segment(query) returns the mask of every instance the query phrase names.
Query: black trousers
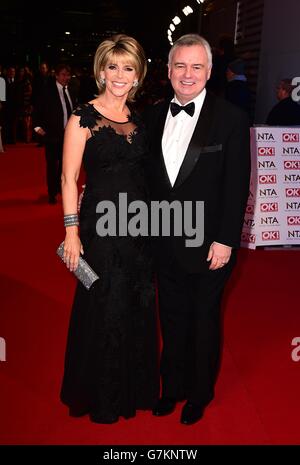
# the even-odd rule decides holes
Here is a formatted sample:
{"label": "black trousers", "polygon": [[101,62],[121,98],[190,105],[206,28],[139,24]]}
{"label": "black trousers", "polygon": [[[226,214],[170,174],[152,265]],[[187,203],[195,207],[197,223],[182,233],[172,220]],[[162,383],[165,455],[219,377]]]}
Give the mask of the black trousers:
{"label": "black trousers", "polygon": [[62,162],[63,140],[59,140],[61,141],[48,142],[48,140],[45,144],[46,170],[46,174],[48,193],[48,197],[56,197],[57,193],[61,192],[61,184]]}
{"label": "black trousers", "polygon": [[15,144],[17,141],[17,132],[18,118],[16,109],[12,108],[12,109],[6,107],[6,109],[4,109],[3,128],[3,137],[4,143],[11,144]]}
{"label": "black trousers", "polygon": [[229,263],[222,268],[214,271],[207,270],[201,273],[190,274],[181,269],[179,264],[173,259],[168,265],[160,266],[158,273],[159,308],[163,345],[161,359],[162,396],[167,396],[180,400],[187,399],[192,402],[201,405],[206,405],[214,398],[214,387],[218,373],[220,354],[221,328],[220,308],[224,286],[230,275],[235,262],[235,255],[233,255]]}

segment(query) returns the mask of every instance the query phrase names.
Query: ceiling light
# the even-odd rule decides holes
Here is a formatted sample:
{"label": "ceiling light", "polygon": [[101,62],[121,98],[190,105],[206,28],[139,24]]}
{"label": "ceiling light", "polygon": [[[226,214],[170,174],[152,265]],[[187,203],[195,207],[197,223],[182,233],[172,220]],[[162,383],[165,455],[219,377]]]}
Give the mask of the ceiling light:
{"label": "ceiling light", "polygon": [[181,21],[181,19],[177,16],[175,16],[172,20],[175,25],[178,25]]}

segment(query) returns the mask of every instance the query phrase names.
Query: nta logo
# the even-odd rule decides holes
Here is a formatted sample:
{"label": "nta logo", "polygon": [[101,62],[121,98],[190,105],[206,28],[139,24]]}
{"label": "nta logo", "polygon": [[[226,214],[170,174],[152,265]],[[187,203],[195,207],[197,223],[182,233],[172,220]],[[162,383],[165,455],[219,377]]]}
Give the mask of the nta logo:
{"label": "nta logo", "polygon": [[278,197],[276,190],[272,188],[266,188],[264,189],[259,189],[259,193],[260,197]]}
{"label": "nta logo", "polygon": [[274,137],[272,133],[265,132],[263,133],[257,133],[257,139],[258,141],[262,140],[267,141],[275,141]]}

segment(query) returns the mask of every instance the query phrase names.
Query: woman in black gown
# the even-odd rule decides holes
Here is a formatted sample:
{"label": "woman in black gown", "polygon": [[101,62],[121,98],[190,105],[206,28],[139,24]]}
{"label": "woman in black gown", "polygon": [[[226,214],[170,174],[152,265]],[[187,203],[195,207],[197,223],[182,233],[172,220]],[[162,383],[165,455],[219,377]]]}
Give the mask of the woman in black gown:
{"label": "woman in black gown", "polygon": [[[144,177],[143,168],[147,152],[144,129],[138,117],[126,104],[132,100],[146,73],[146,60],[141,46],[131,37],[120,35],[99,44],[94,61],[94,72],[100,95],[90,102],[79,106],[73,113],[66,127],[63,160],[62,189],[64,215],[69,217],[64,244],[64,259],[71,272],[77,267],[80,252],[84,253],[83,257],[100,277],[88,291],[79,281],[77,287],[70,322],[61,395],[62,402],[67,405],[71,416],[89,415],[91,420],[98,423],[115,423],[121,415],[126,418],[134,417],[137,409],[151,409],[158,397],[159,382],[157,344],[157,329],[155,309],[155,294],[147,237],[117,236],[100,237],[96,230],[96,223],[100,216],[96,211],[97,202],[108,200],[113,202],[118,213],[119,193],[127,193],[127,203],[136,200],[147,201],[147,193]],[[86,172],[86,185],[80,210],[80,231],[77,226],[76,216],[78,196],[77,183],[82,162]]]}

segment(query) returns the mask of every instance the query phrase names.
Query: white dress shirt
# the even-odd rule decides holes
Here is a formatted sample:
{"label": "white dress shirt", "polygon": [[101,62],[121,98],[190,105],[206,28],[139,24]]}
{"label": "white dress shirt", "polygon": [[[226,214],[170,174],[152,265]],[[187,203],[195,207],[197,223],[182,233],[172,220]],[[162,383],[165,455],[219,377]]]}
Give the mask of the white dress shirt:
{"label": "white dress shirt", "polygon": [[[174,185],[187,150],[194,131],[201,111],[206,94],[206,89],[204,89],[197,97],[192,100],[195,104],[195,111],[192,117],[183,110],[182,110],[174,117],[173,117],[169,108],[163,132],[162,144],[162,148],[164,160],[169,179],[172,186]],[[182,105],[175,96],[172,101],[180,105]]]}
{"label": "white dress shirt", "polygon": [[[63,87],[57,80],[56,83],[59,94],[63,109],[64,119],[64,128],[65,128],[68,121],[68,118],[66,105],[63,93]],[[73,108],[73,107],[69,92],[68,93],[68,88],[69,87],[65,86],[67,97],[69,101],[71,108],[72,110]]]}

